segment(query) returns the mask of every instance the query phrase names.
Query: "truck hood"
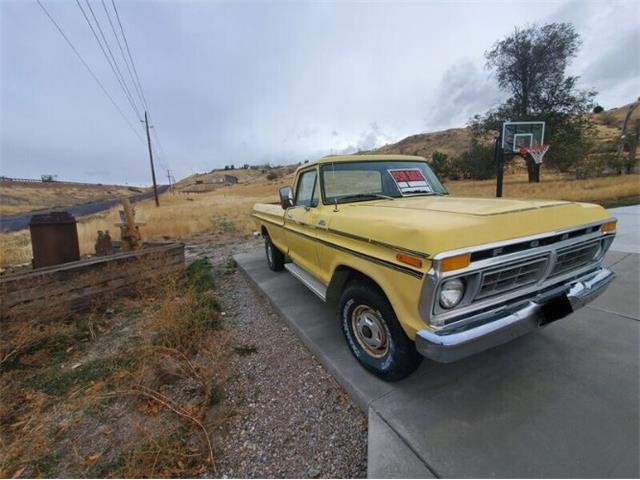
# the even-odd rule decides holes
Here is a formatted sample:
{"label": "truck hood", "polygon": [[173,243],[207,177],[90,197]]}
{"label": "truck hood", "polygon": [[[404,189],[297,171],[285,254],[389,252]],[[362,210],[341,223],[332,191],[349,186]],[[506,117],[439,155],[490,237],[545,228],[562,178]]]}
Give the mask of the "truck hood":
{"label": "truck hood", "polygon": [[497,199],[452,197],[415,197],[390,200],[380,200],[339,205],[338,212],[333,212],[327,226],[332,230],[424,253],[430,256],[446,251],[541,234],[606,220],[610,215],[599,205],[561,201]]}
{"label": "truck hood", "polygon": [[[497,199],[453,197],[421,197],[407,198],[378,202],[377,207],[406,210],[429,211],[468,215],[495,215],[539,209],[569,204],[572,202],[562,201]],[[357,204],[359,208],[364,204]]]}

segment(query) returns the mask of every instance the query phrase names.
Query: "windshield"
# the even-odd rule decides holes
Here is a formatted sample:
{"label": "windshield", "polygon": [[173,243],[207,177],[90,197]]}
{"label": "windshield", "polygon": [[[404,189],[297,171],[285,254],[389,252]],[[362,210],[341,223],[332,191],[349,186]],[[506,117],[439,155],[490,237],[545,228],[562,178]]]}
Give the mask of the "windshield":
{"label": "windshield", "polygon": [[373,200],[383,198],[397,198],[411,196],[438,195],[445,195],[447,192],[430,168],[426,162],[412,161],[358,161],[356,162],[342,162],[326,164],[321,167],[322,190],[325,203],[329,204]]}

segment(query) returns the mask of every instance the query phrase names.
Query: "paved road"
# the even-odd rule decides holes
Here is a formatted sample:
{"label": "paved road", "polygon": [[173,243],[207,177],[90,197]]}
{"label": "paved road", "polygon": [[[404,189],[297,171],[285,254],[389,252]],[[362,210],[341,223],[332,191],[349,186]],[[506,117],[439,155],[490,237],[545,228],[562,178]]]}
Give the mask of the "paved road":
{"label": "paved road", "polygon": [[[23,214],[7,216],[0,216],[0,232],[10,232],[28,228],[31,217],[36,214],[42,214],[54,211],[66,211],[77,217],[94,214],[102,211],[107,210],[120,203],[120,198],[101,200],[73,206],[48,209],[30,212]],[[133,203],[141,201],[153,197],[153,191],[130,196],[129,200]],[[158,194],[164,193],[170,186],[161,184],[158,188]]]}
{"label": "paved road", "polygon": [[[411,377],[394,384],[382,382],[362,369],[348,351],[333,312],[289,274],[270,272],[261,252],[237,256],[235,261],[361,407],[369,411],[369,477],[640,477],[640,384],[640,284],[640,254],[623,251],[610,251],[605,263],[619,275],[607,292],[591,305],[544,329],[483,353],[452,364],[439,364],[427,361]],[[633,226],[614,210],[620,220],[619,229],[623,238]]]}

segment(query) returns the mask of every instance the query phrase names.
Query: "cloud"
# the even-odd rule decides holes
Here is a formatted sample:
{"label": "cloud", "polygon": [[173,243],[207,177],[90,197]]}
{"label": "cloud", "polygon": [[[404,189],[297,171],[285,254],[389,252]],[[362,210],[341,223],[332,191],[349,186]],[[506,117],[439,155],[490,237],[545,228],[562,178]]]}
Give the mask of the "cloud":
{"label": "cloud", "polygon": [[[297,162],[324,154],[371,149],[416,133],[465,125],[469,118],[499,103],[502,98],[492,78],[483,68],[483,52],[519,24],[572,20],[585,42],[572,70],[601,91],[603,105],[614,106],[637,96],[631,65],[623,63],[624,51],[638,55],[638,46],[624,36],[624,23],[638,18],[638,2],[571,1],[547,3],[543,7],[527,2],[466,2],[463,9],[457,2],[318,2],[266,3],[259,0],[240,2],[116,2],[152,113],[152,120],[162,144],[158,165],[172,168],[176,178],[228,164]],[[138,140],[35,2],[0,2],[0,175],[35,176],[41,173],[58,173],[61,179],[148,184],[150,180],[146,142]],[[117,82],[74,2],[45,1],[45,5],[119,104],[141,137],[145,132],[128,107]],[[105,26],[104,11],[96,11]]]}
{"label": "cloud", "polygon": [[476,114],[482,113],[499,103],[504,97],[497,87],[495,80],[491,78],[488,72],[480,69],[470,61],[464,61],[451,66],[443,75],[435,96],[436,100],[431,109],[426,121],[428,129],[457,127],[465,125],[470,118]]}
{"label": "cloud", "polygon": [[585,83],[594,83],[601,87],[608,87],[616,85],[619,82],[634,79],[637,83],[640,79],[640,58],[639,54],[640,44],[640,28],[636,28],[625,35],[619,43],[599,56],[586,67],[581,77]]}

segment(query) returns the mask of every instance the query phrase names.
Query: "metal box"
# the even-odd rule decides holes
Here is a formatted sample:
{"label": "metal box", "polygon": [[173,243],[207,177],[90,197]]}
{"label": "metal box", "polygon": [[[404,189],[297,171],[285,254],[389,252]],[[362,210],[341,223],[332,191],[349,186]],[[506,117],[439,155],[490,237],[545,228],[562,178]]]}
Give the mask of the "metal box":
{"label": "metal box", "polygon": [[80,254],[76,219],[67,212],[52,212],[45,214],[40,214],[32,216],[29,224],[30,228],[33,257],[32,263],[34,268],[40,268],[80,260]]}

